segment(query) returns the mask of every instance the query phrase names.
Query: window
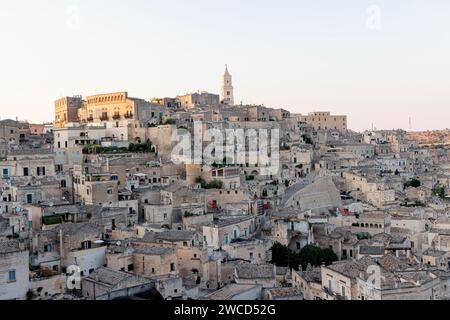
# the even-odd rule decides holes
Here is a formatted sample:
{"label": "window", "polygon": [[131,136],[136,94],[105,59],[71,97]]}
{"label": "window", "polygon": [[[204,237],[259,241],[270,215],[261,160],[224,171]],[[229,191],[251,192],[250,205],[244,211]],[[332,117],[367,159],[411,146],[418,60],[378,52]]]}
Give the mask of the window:
{"label": "window", "polygon": [[8,273],[8,282],[16,282],[16,270],[10,270]]}
{"label": "window", "polygon": [[176,264],[172,263],[170,265],[170,271],[173,272],[175,271],[175,265]]}
{"label": "window", "polygon": [[31,194],[27,194],[27,202],[28,204],[32,204],[33,202],[33,195]]}
{"label": "window", "polygon": [[109,194],[109,195],[113,193],[112,189],[110,188],[111,189],[107,189],[107,194]]}
{"label": "window", "polygon": [[85,241],[81,243],[81,248],[85,250],[88,249],[89,249],[93,246],[92,245],[91,241]]}
{"label": "window", "polygon": [[45,176],[45,167],[37,167],[37,176]]}
{"label": "window", "polygon": [[29,168],[28,167],[24,167],[23,170],[23,176],[29,176]]}
{"label": "window", "polygon": [[44,252],[51,252],[52,250],[52,245],[50,244],[48,244],[44,246]]}
{"label": "window", "polygon": [[2,174],[3,172],[3,177],[6,178],[9,176],[9,169],[7,168],[3,168]]}
{"label": "window", "polygon": [[235,228],[234,231],[233,235],[235,240],[238,239],[239,235],[239,232],[237,228]]}
{"label": "window", "polygon": [[133,271],[134,269],[134,265],[133,264],[129,264],[128,267],[128,271]]}
{"label": "window", "polygon": [[341,288],[341,293],[344,298],[346,295],[346,289],[343,285]]}

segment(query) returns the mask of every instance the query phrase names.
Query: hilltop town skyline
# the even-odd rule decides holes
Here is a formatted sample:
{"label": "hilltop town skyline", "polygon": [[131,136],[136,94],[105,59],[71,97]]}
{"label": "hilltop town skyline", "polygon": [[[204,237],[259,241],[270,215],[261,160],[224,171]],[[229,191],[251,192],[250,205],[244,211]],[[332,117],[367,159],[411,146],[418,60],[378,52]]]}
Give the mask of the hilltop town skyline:
{"label": "hilltop town skyline", "polygon": [[235,77],[236,103],[257,104],[286,109],[293,113],[328,110],[336,114],[348,114],[351,129],[359,131],[372,128],[372,123],[379,129],[408,128],[411,116],[413,130],[445,129],[450,117],[449,73],[450,37],[449,1],[435,0],[432,4],[418,1],[376,1],[350,1],[345,5],[330,1],[319,3],[285,0],[280,3],[228,1],[227,5],[200,0],[188,5],[183,1],[172,0],[167,2],[134,0],[131,5],[120,2],[104,5],[99,2],[62,2],[22,0],[3,4],[0,22],[0,35],[8,45],[3,49],[0,64],[0,85],[2,89],[2,118],[19,118],[34,122],[50,121],[52,117],[52,102],[59,97],[77,94],[90,95],[105,92],[129,91],[130,95],[147,99],[156,96],[174,96],[200,90],[218,94],[218,76],[227,62]]}
{"label": "hilltop town skyline", "polygon": [[[368,123],[367,127],[361,125],[356,122],[355,114],[342,112],[339,112],[338,108],[328,107],[316,107],[304,108],[299,112],[296,108],[272,105],[268,105],[264,103],[246,103],[242,100],[236,99],[235,104],[236,106],[243,105],[257,105],[272,108],[283,108],[294,114],[295,113],[303,115],[314,112],[330,111],[339,114],[346,114],[349,120],[348,129],[357,132],[361,132],[375,130],[403,130],[409,132],[442,131],[450,128],[448,125],[441,126],[423,127],[420,124],[421,120],[408,115],[405,111],[405,117],[396,121],[402,125],[391,127],[380,125],[376,122],[365,122],[364,124]],[[24,114],[18,114],[14,115],[14,112],[9,109],[4,111],[1,119],[9,119],[29,122],[30,123],[50,123],[54,121],[52,113],[48,118],[44,115],[48,112],[46,111],[43,116],[42,113],[39,119],[29,118]],[[217,94],[215,93],[217,92],[198,89],[194,91],[185,91],[185,94],[198,93],[203,93],[201,92]],[[158,99],[157,97],[153,97],[149,98],[142,95],[129,94],[129,96],[147,100]],[[98,94],[101,92],[93,92],[89,94],[72,94],[66,96],[79,96],[83,98],[89,96]],[[106,91],[102,93],[127,92],[127,90],[120,90],[118,91]],[[53,107],[49,106],[47,109],[51,112]]]}
{"label": "hilltop town skyline", "polygon": [[[140,313],[134,301],[142,301],[143,314],[159,319],[200,319],[255,316],[265,319],[286,319],[311,314],[325,316],[366,316],[358,310],[335,312],[339,301],[395,301],[403,319],[418,308],[400,308],[400,301],[450,301],[450,2],[446,0],[376,0],[315,1],[299,0],[193,0],[90,0],[20,0],[3,2],[0,11],[0,38],[3,44],[0,62],[0,257],[0,300],[53,301],[52,309],[27,308],[35,315],[63,317],[92,315],[88,306],[101,308],[102,318],[110,318],[108,312],[125,317]],[[109,307],[89,301],[110,301]],[[72,308],[57,301],[73,301]],[[328,309],[321,306],[336,300]],[[14,313],[23,311],[13,304]]]}

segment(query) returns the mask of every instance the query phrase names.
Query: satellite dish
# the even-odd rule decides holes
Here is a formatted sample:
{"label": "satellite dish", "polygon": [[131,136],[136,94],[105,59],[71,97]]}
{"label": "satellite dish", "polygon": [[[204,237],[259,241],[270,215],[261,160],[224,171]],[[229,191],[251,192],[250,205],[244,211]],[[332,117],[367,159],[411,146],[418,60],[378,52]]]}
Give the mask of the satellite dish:
{"label": "satellite dish", "polygon": [[122,242],[121,244],[121,241],[117,241],[116,244],[117,246],[121,246]]}

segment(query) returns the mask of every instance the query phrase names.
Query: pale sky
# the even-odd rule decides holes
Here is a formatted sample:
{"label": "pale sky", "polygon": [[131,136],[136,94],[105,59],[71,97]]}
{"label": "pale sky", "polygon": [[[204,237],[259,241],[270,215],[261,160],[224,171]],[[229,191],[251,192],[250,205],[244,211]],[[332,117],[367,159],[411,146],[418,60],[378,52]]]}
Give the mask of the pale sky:
{"label": "pale sky", "polygon": [[[411,116],[414,130],[450,128],[450,1],[446,0],[313,0],[244,0],[153,0],[0,0],[0,115],[2,119],[18,117],[32,122],[53,121],[53,101],[60,97],[79,94],[86,95],[127,90],[131,96],[143,98],[173,96],[199,90],[219,93],[220,78],[226,63],[233,77],[236,102],[281,107],[294,112],[326,111],[349,115],[349,127],[356,130],[370,129],[372,121],[377,129],[408,128]],[[377,7],[380,14],[377,20]]]}

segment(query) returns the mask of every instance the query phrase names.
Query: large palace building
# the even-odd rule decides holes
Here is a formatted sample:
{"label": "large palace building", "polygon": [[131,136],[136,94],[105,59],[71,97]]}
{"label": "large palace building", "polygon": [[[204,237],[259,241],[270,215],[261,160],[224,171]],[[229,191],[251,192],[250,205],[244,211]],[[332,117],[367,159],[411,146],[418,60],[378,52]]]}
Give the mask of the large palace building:
{"label": "large palace building", "polygon": [[126,120],[139,121],[148,121],[154,119],[160,119],[164,114],[164,106],[146,101],[142,99],[128,97],[128,92],[118,92],[112,93],[89,96],[84,100],[80,97],[67,97],[60,99],[55,102],[55,128],[64,128],[69,122],[92,123],[117,122]]}

